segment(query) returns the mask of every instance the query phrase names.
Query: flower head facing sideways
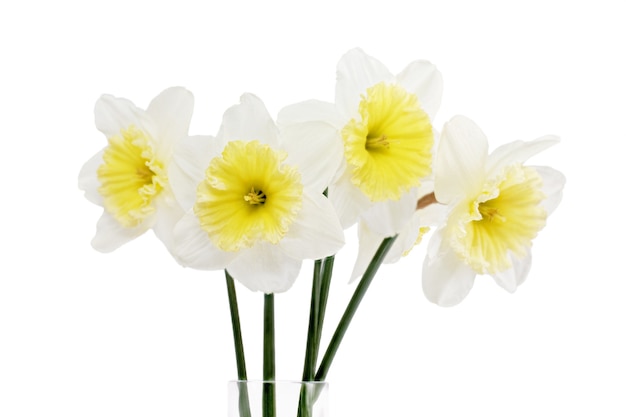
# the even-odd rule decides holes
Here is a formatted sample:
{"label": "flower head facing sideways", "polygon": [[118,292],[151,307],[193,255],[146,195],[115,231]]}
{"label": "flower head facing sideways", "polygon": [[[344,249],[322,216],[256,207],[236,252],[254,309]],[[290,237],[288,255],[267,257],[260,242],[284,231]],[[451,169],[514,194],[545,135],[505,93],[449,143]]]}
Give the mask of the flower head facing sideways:
{"label": "flower head facing sideways", "polygon": [[432,150],[434,143],[434,134],[431,122],[440,104],[442,89],[441,75],[434,65],[425,61],[416,61],[408,65],[405,70],[395,76],[381,63],[358,49],[354,49],[342,56],[337,69],[336,104],[339,125],[344,151],[344,159],[338,179],[329,189],[329,196],[337,209],[344,227],[348,227],[358,221],[364,221],[369,229],[384,236],[397,234],[409,221],[414,213],[418,192],[418,187],[431,172]]}
{"label": "flower head facing sideways", "polygon": [[190,137],[181,144],[180,156],[172,173],[175,189],[184,207],[191,209],[174,229],[177,242],[176,257],[181,264],[200,269],[227,269],[232,276],[251,289],[271,293],[285,291],[292,285],[298,274],[303,259],[317,259],[334,254],[343,244],[343,232],[332,206],[323,193],[337,168],[333,158],[326,158],[326,153],[334,138],[334,128],[326,123],[312,123],[296,124],[279,129],[269,115],[262,102],[254,95],[242,95],[241,104],[232,107],[225,113],[220,131],[216,137]]}
{"label": "flower head facing sideways", "polygon": [[528,142],[517,141],[498,148],[489,155],[487,140],[481,130],[470,120],[460,115],[447,122],[443,129],[438,153],[434,166],[436,200],[448,206],[449,211],[446,223],[432,236],[423,270],[423,287],[426,297],[431,301],[444,306],[454,305],[462,301],[472,287],[476,274],[489,274],[502,287],[512,292],[524,281],[530,269],[532,241],[545,225],[548,216],[560,202],[565,179],[561,173],[551,168],[527,166],[523,163],[533,155],[557,143],[559,138],[548,136]]}
{"label": "flower head facing sideways", "polygon": [[169,249],[171,245],[171,233],[174,223],[184,214],[173,195],[169,183],[168,170],[175,143],[187,135],[193,109],[193,95],[183,88],[174,87],[164,91],[152,101],[146,111],[140,109],[127,100],[104,94],[95,105],[95,120],[97,128],[107,136],[108,145],[86,163],[79,174],[79,187],[90,201],[102,206],[104,210],[97,226],[97,232],[92,242],[95,249],[108,253],[152,228]]}

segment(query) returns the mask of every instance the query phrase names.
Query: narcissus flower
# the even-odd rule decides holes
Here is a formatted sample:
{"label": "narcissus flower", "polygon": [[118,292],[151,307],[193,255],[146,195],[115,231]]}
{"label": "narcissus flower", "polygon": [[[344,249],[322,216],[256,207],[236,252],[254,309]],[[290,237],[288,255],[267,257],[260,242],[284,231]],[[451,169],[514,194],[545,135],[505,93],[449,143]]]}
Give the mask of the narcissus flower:
{"label": "narcissus flower", "polygon": [[337,121],[343,143],[344,157],[338,179],[329,189],[329,197],[338,211],[342,224],[346,228],[358,221],[364,221],[370,230],[384,236],[390,236],[400,232],[414,214],[420,184],[431,172],[432,151],[434,143],[434,134],[431,122],[439,106],[442,92],[442,78],[435,66],[425,61],[416,61],[408,65],[402,72],[395,76],[381,63],[357,48],[345,54],[337,65],[336,99]]}
{"label": "narcissus flower", "polygon": [[547,136],[528,142],[517,141],[500,147],[488,156],[488,144],[485,135],[471,120],[458,115],[444,126],[441,136],[441,141],[434,167],[435,195],[438,202],[448,205],[450,211],[445,226],[437,230],[431,239],[427,256],[423,268],[423,287],[426,297],[431,301],[443,306],[455,305],[464,299],[472,287],[476,274],[489,274],[503,288],[512,292],[524,281],[530,269],[532,241],[545,225],[548,216],[560,202],[565,179],[561,173],[551,168],[523,165],[527,159],[558,142],[558,137]]}
{"label": "narcissus flower", "polygon": [[95,107],[95,126],[107,137],[108,145],[89,160],[82,168],[79,175],[79,188],[83,190],[87,199],[103,207],[104,211],[97,225],[97,232],[92,242],[94,249],[108,253],[152,228],[169,249],[173,225],[184,213],[171,192],[168,175],[168,169],[175,143],[187,135],[193,109],[193,95],[183,88],[174,87],[164,91],[152,101],[145,111],[138,108],[128,100],[105,95],[98,100]]}
{"label": "narcissus flower", "polygon": [[176,257],[182,265],[200,269],[227,269],[231,275],[252,290],[274,293],[287,290],[297,277],[303,259],[316,259],[335,254],[344,243],[343,230],[331,204],[323,193],[337,169],[339,158],[328,158],[327,153],[333,146],[335,129],[326,123],[318,122],[287,124],[279,129],[272,120],[262,102],[255,96],[247,94],[241,97],[241,103],[229,109],[224,116],[222,126],[216,138],[204,137],[188,138],[177,153],[177,163],[172,175],[176,193],[183,205],[190,210],[174,229],[177,242]]}

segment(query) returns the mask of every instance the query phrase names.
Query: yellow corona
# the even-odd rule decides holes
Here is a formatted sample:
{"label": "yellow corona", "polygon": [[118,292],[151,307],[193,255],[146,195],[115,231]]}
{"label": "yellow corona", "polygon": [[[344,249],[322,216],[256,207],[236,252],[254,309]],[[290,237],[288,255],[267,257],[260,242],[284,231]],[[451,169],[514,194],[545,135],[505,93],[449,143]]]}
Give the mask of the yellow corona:
{"label": "yellow corona", "polygon": [[274,150],[267,145],[254,141],[231,141],[226,146],[221,156],[214,158],[205,172],[205,178],[198,188],[194,211],[200,222],[202,228],[217,247],[225,251],[238,251],[239,249],[252,247],[256,242],[263,241],[276,244],[285,236],[301,207],[303,188],[299,171],[295,168],[283,163],[287,153]]}
{"label": "yellow corona", "polygon": [[359,107],[360,120],[352,119],[342,130],[346,158],[352,175],[352,183],[356,186],[372,201],[398,200],[405,191],[420,184],[421,179],[430,174],[431,170],[433,139],[432,127],[428,116],[421,107],[416,96],[407,92],[400,86],[382,82],[369,88],[361,100]]}
{"label": "yellow corona", "polygon": [[108,139],[109,145],[105,150],[103,156],[103,162],[97,170],[97,176],[100,183],[99,193],[103,196],[105,209],[121,224],[125,227],[136,227],[149,215],[155,211],[153,200],[160,193],[166,180],[162,163],[155,159],[148,137],[145,133],[134,126],[130,126],[119,134]]}

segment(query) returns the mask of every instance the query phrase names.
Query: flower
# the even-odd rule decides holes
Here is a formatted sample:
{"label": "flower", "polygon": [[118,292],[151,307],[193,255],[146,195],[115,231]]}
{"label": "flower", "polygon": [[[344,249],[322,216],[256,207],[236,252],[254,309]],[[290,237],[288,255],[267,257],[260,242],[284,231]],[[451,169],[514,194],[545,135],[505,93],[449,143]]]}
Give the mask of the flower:
{"label": "flower", "polygon": [[241,103],[230,108],[224,115],[221,129],[215,138],[205,137],[188,138],[177,153],[175,168],[172,173],[175,190],[184,208],[191,208],[175,228],[177,247],[175,254],[182,265],[200,269],[227,269],[230,274],[250,289],[270,293],[286,291],[296,279],[303,259],[317,259],[334,254],[344,243],[343,230],[331,204],[323,194],[337,168],[338,159],[327,158],[327,151],[332,148],[335,132],[333,127],[324,123],[290,123],[280,128],[273,122],[261,100],[250,94],[241,96]]}
{"label": "flower", "polygon": [[488,144],[485,135],[471,120],[457,115],[444,126],[437,156],[434,166],[435,195],[438,202],[448,205],[449,212],[446,224],[432,236],[423,268],[423,290],[428,300],[443,306],[452,306],[463,300],[472,287],[476,274],[489,274],[503,288],[512,292],[524,281],[530,269],[532,241],[544,226],[548,216],[560,202],[565,179],[561,173],[549,167],[537,167],[522,165],[527,159],[558,142],[558,137],[547,136],[528,142],[517,141],[500,147],[488,156]]}
{"label": "flower", "polygon": [[84,164],[79,175],[79,188],[85,192],[85,197],[92,202],[103,207],[104,211],[97,225],[97,231],[92,243],[93,247],[102,252],[110,252],[152,228],[169,249],[171,242],[173,225],[184,213],[172,194],[168,174],[168,170],[175,142],[187,135],[193,109],[193,95],[184,88],[174,87],[166,90],[153,99],[145,112],[127,100],[104,94],[95,104],[95,121],[97,129],[106,135],[109,144]]}
{"label": "flower", "polygon": [[420,184],[431,172],[432,149],[434,142],[434,134],[431,122],[439,106],[442,92],[442,81],[440,73],[430,62],[416,61],[408,65],[400,74],[393,76],[385,66],[359,49],[350,50],[340,59],[337,69],[336,100],[337,118],[344,150],[343,162],[336,182],[329,187],[329,197],[338,211],[342,224],[346,228],[358,221],[364,221],[370,230],[384,236],[391,236],[398,233],[407,224],[414,213]]}

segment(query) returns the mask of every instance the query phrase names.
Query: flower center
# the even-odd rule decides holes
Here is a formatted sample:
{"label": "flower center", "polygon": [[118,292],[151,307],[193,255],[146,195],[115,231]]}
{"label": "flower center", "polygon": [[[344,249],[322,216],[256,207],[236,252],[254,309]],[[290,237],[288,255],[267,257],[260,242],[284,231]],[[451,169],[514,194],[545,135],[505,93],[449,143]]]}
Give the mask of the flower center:
{"label": "flower center", "polygon": [[103,196],[105,209],[121,224],[125,227],[136,227],[148,216],[155,211],[153,201],[163,188],[167,181],[163,168],[163,164],[155,159],[148,136],[133,125],[119,132],[121,134],[108,138],[109,146],[104,150],[103,161],[96,172],[100,183],[99,193]]}
{"label": "flower center", "polygon": [[202,228],[216,246],[225,251],[237,251],[242,248],[249,248],[259,241],[265,241],[276,244],[285,236],[302,205],[303,188],[299,171],[294,167],[281,163],[287,156],[285,152],[276,151],[256,141],[231,141],[225,147],[222,155],[213,159],[206,170],[205,178],[198,187],[194,212],[198,218]]}
{"label": "flower center", "polygon": [[420,184],[420,180],[431,173],[432,147],[434,142],[432,128],[428,115],[422,110],[416,96],[407,92],[399,86],[382,82],[369,88],[359,104],[360,121],[352,119],[342,130],[346,159],[352,172],[352,183],[373,201],[398,200],[405,191]]}
{"label": "flower center", "polygon": [[507,168],[502,179],[469,204],[469,210],[464,217],[466,221],[464,227],[456,232],[456,240],[453,245],[459,254],[479,273],[495,273],[503,271],[512,266],[509,254],[524,256],[531,245],[532,240],[545,225],[547,214],[541,203],[545,196],[541,190],[542,182],[541,178],[533,168],[514,165]]}

